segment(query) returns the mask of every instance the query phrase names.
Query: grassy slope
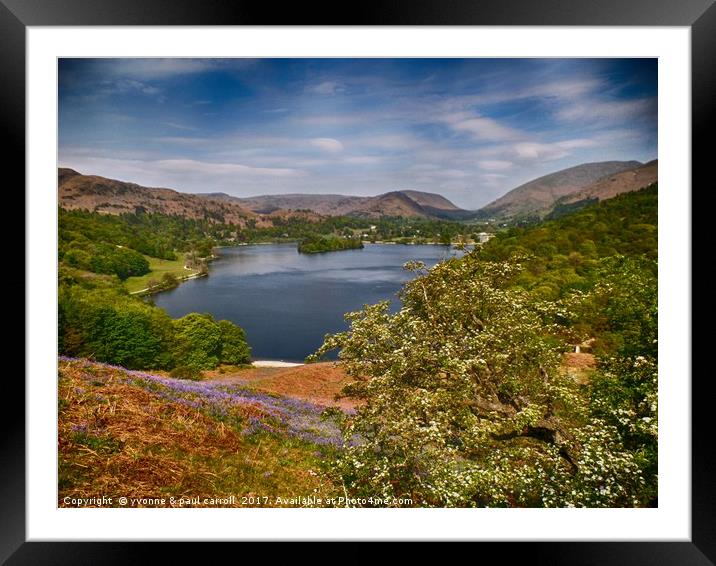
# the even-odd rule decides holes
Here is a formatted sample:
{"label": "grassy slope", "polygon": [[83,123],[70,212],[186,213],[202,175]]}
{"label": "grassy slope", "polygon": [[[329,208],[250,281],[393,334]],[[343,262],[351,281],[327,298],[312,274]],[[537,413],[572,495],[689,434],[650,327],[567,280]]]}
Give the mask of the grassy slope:
{"label": "grassy slope", "polygon": [[229,384],[238,383],[259,391],[299,399],[326,407],[338,407],[345,410],[351,410],[357,406],[356,400],[345,398],[336,398],[344,387],[353,380],[347,376],[340,363],[332,362],[322,362],[287,368],[263,367],[252,367],[216,370],[204,372],[205,378],[212,382]]}
{"label": "grassy slope", "polygon": [[130,293],[136,292],[148,288],[148,280],[153,279],[160,281],[164,273],[170,273],[180,278],[196,274],[198,270],[184,269],[185,261],[185,253],[177,253],[177,260],[167,260],[144,256],[149,261],[150,272],[142,276],[132,277],[128,278],[125,282],[125,286]]}
{"label": "grassy slope", "polygon": [[[333,486],[319,472],[321,461],[329,457],[332,446],[307,441],[296,428],[321,426],[305,423],[315,415],[311,407],[289,403],[281,404],[281,399],[238,394],[227,395],[207,384],[164,379],[81,360],[59,359],[59,429],[58,447],[59,505],[64,507],[64,497],[91,497],[99,494],[114,498],[111,506],[119,506],[118,497],[224,497],[236,494],[237,500],[232,506],[244,506],[241,496],[269,496],[260,506],[276,506],[275,497],[289,497],[296,494],[324,497],[337,495]],[[257,422],[267,424],[279,432],[246,429]],[[273,417],[285,406],[288,419]],[[207,396],[196,394],[206,388]]]}

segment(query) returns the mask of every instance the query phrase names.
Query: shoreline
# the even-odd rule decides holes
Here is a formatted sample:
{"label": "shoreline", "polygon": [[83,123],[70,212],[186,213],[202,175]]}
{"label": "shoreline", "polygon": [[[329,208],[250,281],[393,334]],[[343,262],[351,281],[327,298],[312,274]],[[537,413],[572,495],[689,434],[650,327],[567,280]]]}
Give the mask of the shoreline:
{"label": "shoreline", "polygon": [[152,292],[152,288],[147,288],[135,291],[128,293],[131,295],[137,295],[141,296],[148,295],[152,295],[167,291],[174,289],[178,286],[185,281],[192,279],[208,276],[208,271],[203,273],[199,272],[195,273],[185,276],[177,278],[178,285],[168,288],[157,289]]}
{"label": "shoreline", "polygon": [[287,362],[279,360],[255,360],[250,364],[254,367],[265,367],[272,368],[270,367],[280,368],[297,367],[306,365],[305,363],[293,362]]}
{"label": "shoreline", "polygon": [[[402,242],[380,241],[372,242],[368,240],[361,240],[363,244],[378,245],[414,245],[437,246],[447,247],[456,245],[461,242],[452,242],[448,244],[432,242],[423,242],[419,243],[413,242]],[[215,246],[216,249],[227,249],[250,246],[271,245],[285,245],[297,243],[300,240],[285,240],[281,241],[260,242],[248,243],[240,243],[232,245],[227,245]],[[475,245],[476,243],[472,242],[468,242],[467,245]]]}

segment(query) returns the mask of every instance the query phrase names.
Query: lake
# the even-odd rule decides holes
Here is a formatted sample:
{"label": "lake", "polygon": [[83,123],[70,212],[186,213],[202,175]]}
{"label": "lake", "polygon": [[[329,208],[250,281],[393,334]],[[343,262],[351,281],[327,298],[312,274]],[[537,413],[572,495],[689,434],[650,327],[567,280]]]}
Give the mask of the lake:
{"label": "lake", "polygon": [[252,245],[220,249],[220,258],[211,263],[209,276],[184,282],[177,288],[152,296],[156,305],[163,308],[173,317],[180,317],[190,312],[211,313],[217,320],[228,319],[245,329],[254,359],[265,360],[302,361],[322,344],[325,334],[344,330],[348,327],[343,317],[346,312],[358,310],[364,305],[391,298],[393,311],[400,307],[396,294],[400,287],[414,275],[401,267],[409,260],[420,260],[430,267],[443,259],[462,253],[446,246],[426,245],[394,245],[366,244],[364,249],[314,254],[299,254],[294,244]]}

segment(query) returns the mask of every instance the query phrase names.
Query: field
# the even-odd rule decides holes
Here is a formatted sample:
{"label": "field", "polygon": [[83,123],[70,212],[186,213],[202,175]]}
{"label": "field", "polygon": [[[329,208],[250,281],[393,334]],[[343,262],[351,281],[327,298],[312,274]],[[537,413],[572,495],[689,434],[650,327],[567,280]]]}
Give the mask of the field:
{"label": "field", "polygon": [[177,260],[167,260],[144,256],[149,263],[150,268],[150,272],[144,275],[128,278],[125,282],[125,286],[130,293],[136,293],[147,288],[149,280],[153,279],[159,281],[165,273],[169,273],[179,278],[186,277],[198,273],[198,270],[187,269],[184,267],[185,263],[185,253],[177,253]]}

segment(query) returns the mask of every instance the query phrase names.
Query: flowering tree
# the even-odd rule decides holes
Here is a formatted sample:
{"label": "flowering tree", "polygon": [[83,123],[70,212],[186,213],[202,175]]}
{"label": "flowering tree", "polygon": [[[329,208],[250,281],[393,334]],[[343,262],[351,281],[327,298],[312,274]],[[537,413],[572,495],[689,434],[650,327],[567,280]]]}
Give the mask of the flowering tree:
{"label": "flowering tree", "polygon": [[644,479],[638,458],[623,444],[618,428],[592,412],[588,393],[558,369],[562,344],[554,338],[554,319],[560,315],[555,306],[539,302],[525,292],[508,286],[522,267],[516,262],[485,262],[474,251],[459,259],[446,260],[428,271],[417,261],[405,266],[420,275],[405,285],[401,295],[403,308],[391,315],[386,301],[347,315],[350,330],[328,337],[314,358],[336,348],[354,382],[344,393],[365,401],[354,414],[343,417],[344,450],[332,468],[337,480],[355,497],[410,498],[415,506],[637,506]]}

